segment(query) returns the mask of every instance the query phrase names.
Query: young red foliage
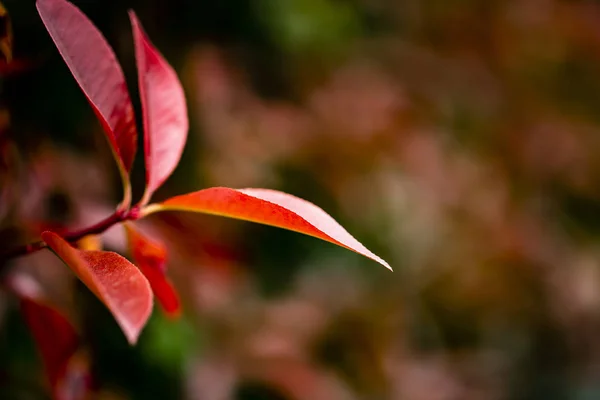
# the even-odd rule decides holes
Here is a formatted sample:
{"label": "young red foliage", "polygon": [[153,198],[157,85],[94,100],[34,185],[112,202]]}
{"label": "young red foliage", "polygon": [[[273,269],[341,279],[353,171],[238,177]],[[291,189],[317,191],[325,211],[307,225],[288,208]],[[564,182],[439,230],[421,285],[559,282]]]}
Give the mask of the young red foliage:
{"label": "young red foliage", "polygon": [[151,205],[146,209],[146,213],[170,210],[177,210],[206,213],[255,222],[291,230],[319,238],[341,246],[372,259],[391,270],[389,264],[368,250],[330,216],[317,206],[305,200],[282,192],[265,189],[232,189],[220,187],[215,187],[171,198],[159,204]]}
{"label": "young red foliage", "polygon": [[31,332],[41,355],[47,376],[52,389],[56,393],[59,389],[59,384],[64,378],[67,371],[69,362],[77,350],[79,343],[79,339],[74,328],[65,316],[47,303],[28,297],[22,297],[20,304],[23,317]]}
{"label": "young red foliage", "polygon": [[125,258],[113,252],[99,251],[86,251],[76,249],[58,235],[52,232],[47,231],[42,234],[42,238],[46,243],[74,272],[79,278],[110,310],[131,344],[136,343],[140,333],[151,313],[153,300],[149,283],[140,271]]}
{"label": "young red foliage", "polygon": [[183,89],[175,72],[149,40],[134,12],[130,11],[129,15],[131,20],[135,48],[144,125],[144,139],[146,174],[146,189],[141,204],[147,204],[152,194],[171,174],[179,162],[187,137],[188,127],[187,108]]}
{"label": "young red foliage", "polygon": [[42,20],[59,51],[101,122],[111,146],[126,185],[128,185],[128,173],[131,169],[137,147],[137,133],[133,108],[122,70],[113,51],[102,35],[87,17],[75,6],[64,0],[37,0],[37,8]]}
{"label": "young red foliage", "polygon": [[166,275],[167,249],[163,244],[151,239],[137,230],[131,223],[124,224],[128,240],[131,253],[136,264],[147,278],[156,297],[168,317],[177,318],[181,312],[179,296],[172,283]]}
{"label": "young red foliage", "polygon": [[[37,7],[44,23],[63,57],[101,121],[116,157],[125,184],[125,201],[113,216],[81,231],[64,234],[71,242],[90,234],[98,234],[113,225],[127,220],[140,218],[154,212],[170,210],[181,210],[220,215],[280,227],[320,238],[351,250],[370,258],[391,269],[387,263],[367,249],[319,207],[291,195],[267,189],[244,189],[212,188],[172,198],[160,203],[146,206],[152,195],[171,174],[179,162],[187,136],[188,124],[186,103],[183,90],[175,72],[148,39],[134,13],[130,11],[144,124],[144,141],[146,172],[146,188],[138,208],[130,209],[129,173],[135,154],[137,136],[132,107],[122,71],[112,50],[100,33],[80,10],[65,0],[37,0]],[[42,232],[42,238],[46,243],[106,305],[113,314],[130,342],[135,343],[151,312],[152,296],[150,285],[168,314],[178,314],[180,306],[178,296],[164,272],[166,253],[164,247],[127,228],[133,256],[142,272],[118,254],[109,252],[77,250],[57,234],[50,232]],[[44,243],[36,242],[8,254],[26,254],[44,247]]]}

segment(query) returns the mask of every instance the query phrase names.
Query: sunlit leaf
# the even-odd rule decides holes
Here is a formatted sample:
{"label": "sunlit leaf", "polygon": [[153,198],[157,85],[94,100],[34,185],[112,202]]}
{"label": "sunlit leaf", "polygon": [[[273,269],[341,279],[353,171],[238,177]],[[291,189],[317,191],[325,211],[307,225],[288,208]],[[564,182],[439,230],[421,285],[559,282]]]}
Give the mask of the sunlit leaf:
{"label": "sunlit leaf", "polygon": [[177,317],[180,313],[180,302],[179,297],[172,283],[166,275],[167,250],[163,244],[151,239],[137,230],[131,223],[125,223],[125,227],[131,253],[136,264],[147,278],[158,301],[161,305],[167,315],[171,317]]}
{"label": "sunlit leaf", "polygon": [[133,31],[144,126],[144,139],[146,174],[146,191],[141,203],[146,204],[155,190],[169,177],[179,162],[187,138],[188,126],[187,110],[184,92],[180,82],[174,70],[151,43],[143,30],[134,12],[130,11],[130,17]]}
{"label": "sunlit leaf", "polygon": [[352,236],[330,216],[317,206],[307,201],[285,193],[266,189],[234,189],[215,187],[171,198],[161,203],[149,205],[143,213],[148,214],[159,211],[176,210],[206,213],[255,222],[287,229],[319,238],[341,246],[372,259],[391,270],[389,264],[366,248]]}
{"label": "sunlit leaf", "polygon": [[141,331],[148,319],[152,310],[152,294],[149,283],[140,271],[136,267],[123,257],[113,252],[79,250],[73,247],[58,235],[52,232],[47,231],[42,234],[42,238],[51,249],[72,269],[79,278],[107,307],[113,315],[131,344],[136,342]]}
{"label": "sunlit leaf", "polygon": [[137,134],[133,109],[122,70],[113,51],[102,35],[87,17],[74,5],[64,0],[37,0],[37,8],[44,24],[70,70],[89,101],[102,124],[120,169],[126,188],[126,197],[129,196],[129,186],[128,173],[131,169],[137,147]]}

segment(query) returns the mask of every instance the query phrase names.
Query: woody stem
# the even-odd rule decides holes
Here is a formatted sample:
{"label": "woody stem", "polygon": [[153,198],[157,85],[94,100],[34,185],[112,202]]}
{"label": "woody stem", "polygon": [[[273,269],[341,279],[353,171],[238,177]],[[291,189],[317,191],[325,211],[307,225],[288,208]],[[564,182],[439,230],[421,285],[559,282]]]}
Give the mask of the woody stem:
{"label": "woody stem", "polygon": [[[133,220],[139,218],[139,212],[132,208],[131,210],[117,211],[108,217],[91,226],[78,230],[72,231],[62,235],[63,239],[71,243],[76,242],[86,236],[96,234],[102,233],[116,224],[129,220]],[[0,253],[0,262],[9,260],[13,258],[30,254],[48,247],[42,240],[15,247],[4,252]]]}

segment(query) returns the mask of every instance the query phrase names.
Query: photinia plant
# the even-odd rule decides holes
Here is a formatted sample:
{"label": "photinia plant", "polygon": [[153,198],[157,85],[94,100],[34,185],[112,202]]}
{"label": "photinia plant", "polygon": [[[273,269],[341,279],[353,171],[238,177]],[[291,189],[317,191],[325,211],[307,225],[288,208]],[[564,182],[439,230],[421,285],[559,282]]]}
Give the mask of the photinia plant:
{"label": "photinia plant", "polygon": [[[134,111],[123,73],[113,51],[99,31],[79,9],[65,0],[37,0],[37,8],[42,20],[65,62],[87,98],[102,126],[117,164],[123,183],[123,199],[111,216],[82,230],[61,233],[46,231],[41,234],[41,240],[12,250],[4,256],[13,257],[48,248],[64,261],[76,275],[108,308],[131,344],[135,344],[151,313],[154,294],[166,313],[174,317],[180,313],[180,302],[176,291],[166,275],[167,250],[163,244],[147,237],[135,227],[134,222],[151,214],[173,210],[212,214],[270,225],[317,237],[366,256],[391,269],[386,262],[368,250],[323,210],[309,202],[285,193],[266,189],[237,189],[215,187],[177,196],[158,203],[150,203],[153,194],[171,174],[178,164],[187,138],[188,122],[184,92],[175,72],[149,40],[134,12],[129,13],[132,27],[143,118],[144,150],[146,174],[144,194],[137,204],[132,204],[130,174],[137,147],[137,134]],[[117,253],[77,246],[78,241],[90,235],[100,234],[116,224],[124,226],[135,265]],[[28,318],[40,308],[28,303]]]}

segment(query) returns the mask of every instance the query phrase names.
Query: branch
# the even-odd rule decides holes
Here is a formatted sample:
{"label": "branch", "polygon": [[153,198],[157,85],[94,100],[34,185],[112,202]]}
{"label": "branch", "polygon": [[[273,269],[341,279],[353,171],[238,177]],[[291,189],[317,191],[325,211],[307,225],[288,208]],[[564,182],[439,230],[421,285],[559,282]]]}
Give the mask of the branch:
{"label": "branch", "polygon": [[[117,211],[103,220],[95,224],[83,229],[74,231],[61,235],[65,240],[71,243],[76,242],[86,236],[96,234],[102,233],[116,224],[129,220],[133,220],[139,218],[139,213],[135,208],[127,211]],[[15,247],[5,252],[0,253],[0,262],[10,260],[10,259],[34,253],[47,247],[46,243],[42,241],[37,241],[24,245]]]}

